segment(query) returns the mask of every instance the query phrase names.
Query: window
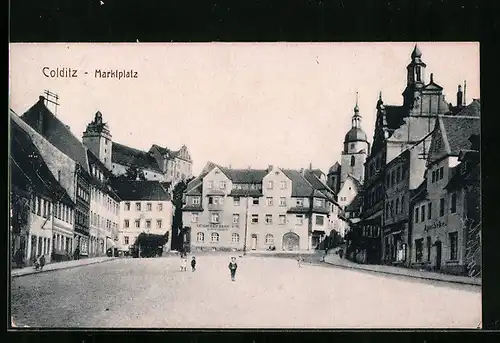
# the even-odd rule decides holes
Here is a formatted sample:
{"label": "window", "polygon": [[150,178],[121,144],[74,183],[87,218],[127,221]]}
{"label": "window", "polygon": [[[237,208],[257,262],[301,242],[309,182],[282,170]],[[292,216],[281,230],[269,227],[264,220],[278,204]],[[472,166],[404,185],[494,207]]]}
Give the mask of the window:
{"label": "window", "polygon": [[456,193],[453,193],[451,196],[450,212],[452,213],[456,213],[457,197]]}
{"label": "window", "polygon": [[401,167],[398,167],[396,173],[396,181],[397,183],[400,182],[401,171]]}
{"label": "window", "polygon": [[396,171],[392,170],[391,175],[391,185],[394,185],[395,183],[395,172]]}
{"label": "window", "polygon": [[416,258],[416,262],[420,262],[422,261],[423,249],[423,239],[417,239],[415,240]]}
{"label": "window", "polygon": [[405,211],[405,199],[404,194],[401,198],[401,213],[404,213]]}
{"label": "window", "polygon": [[192,200],[193,205],[199,205],[200,203],[200,197],[193,197]]}
{"label": "window", "polygon": [[450,255],[450,260],[458,260],[458,232],[453,232],[449,233]]}
{"label": "window", "polygon": [[386,217],[389,217],[390,211],[390,205],[388,201],[386,204]]}
{"label": "window", "polygon": [[135,220],[135,228],[140,228],[140,220]]}
{"label": "window", "polygon": [[297,199],[296,202],[297,207],[303,207],[303,199]]}
{"label": "window", "polygon": [[213,181],[208,181],[207,186],[208,189],[212,189],[213,187]]}
{"label": "window", "polygon": [[444,215],[445,210],[444,206],[445,208],[445,200],[446,199],[442,198],[440,200],[440,207],[439,214],[440,212],[440,217]]}
{"label": "window", "polygon": [[400,201],[398,197],[396,200],[396,206],[395,204],[396,208],[395,211],[397,215],[399,212]]}
{"label": "window", "polygon": [[314,206],[317,207],[323,207],[325,206],[325,202],[324,199],[314,199]]}
{"label": "window", "polygon": [[403,167],[401,170],[401,180],[405,180],[404,179],[406,175],[405,174],[405,170]]}
{"label": "window", "polygon": [[430,182],[434,183],[436,180],[436,171],[432,171],[432,181]]}
{"label": "window", "polygon": [[146,228],[149,229],[151,228],[151,220],[146,220]]}
{"label": "window", "polygon": [[442,166],[439,170],[439,179],[443,179],[444,169]]}
{"label": "window", "polygon": [[147,203],[147,211],[152,211],[152,204],[151,203]]}
{"label": "window", "polygon": [[125,219],[124,222],[124,228],[129,228],[130,227],[130,223],[128,219]]}
{"label": "window", "polygon": [[199,214],[197,213],[192,213],[191,220],[192,223],[196,223],[198,222]]}
{"label": "window", "polygon": [[226,187],[226,182],[224,181],[220,181],[219,186],[220,189],[224,190]]}
{"label": "window", "polygon": [[394,216],[394,200],[391,200],[390,205],[390,215],[393,216]]}
{"label": "window", "polygon": [[220,205],[224,204],[224,197],[218,197],[218,202]]}
{"label": "window", "polygon": [[257,224],[258,222],[258,214],[252,214],[251,217],[251,223],[253,224]]}
{"label": "window", "polygon": [[124,236],[124,244],[127,245],[129,244],[129,237],[128,236]]}
{"label": "window", "polygon": [[233,224],[235,224],[237,226],[239,224],[239,220],[240,216],[239,214],[233,214]]}
{"label": "window", "polygon": [[268,189],[273,189],[273,185],[274,187],[273,182],[274,181],[268,181],[267,188]]}
{"label": "window", "polygon": [[211,235],[211,242],[215,243],[219,242],[219,234],[216,232],[212,232]]}
{"label": "window", "polygon": [[273,206],[273,198],[271,197],[267,197],[266,200],[267,206]]}
{"label": "window", "polygon": [[280,184],[281,186],[279,187],[283,190],[284,189],[286,189],[287,185],[286,181],[281,181]]}
{"label": "window", "polygon": [[414,222],[417,223],[419,222],[419,209],[417,206],[415,209]]}
{"label": "window", "polygon": [[233,205],[235,206],[239,206],[240,204],[240,198],[238,197],[234,197],[233,200]]}
{"label": "window", "polygon": [[156,221],[156,227],[159,229],[163,228],[162,227],[162,220],[160,219]]}
{"label": "window", "polygon": [[217,212],[212,212],[210,217],[211,223],[219,223],[219,213]]}
{"label": "window", "polygon": [[421,217],[420,221],[423,222],[425,221],[425,205],[422,205],[421,208]]}
{"label": "window", "polygon": [[274,243],[274,236],[271,234],[267,234],[265,237],[265,241],[266,245],[273,245]]}
{"label": "window", "polygon": [[162,203],[158,203],[157,208],[157,209],[159,212],[163,211],[163,204]]}
{"label": "window", "polygon": [[428,205],[427,215],[427,219],[430,220],[432,217],[432,202],[429,202]]}
{"label": "window", "polygon": [[303,215],[296,215],[296,224],[298,225],[302,225],[303,223]]}
{"label": "window", "polygon": [[266,224],[270,225],[271,223],[272,225],[272,215],[270,214],[266,214],[265,217]]}
{"label": "window", "polygon": [[199,243],[203,243],[204,241],[204,233],[202,232],[198,232],[196,236],[196,241]]}
{"label": "window", "polygon": [[286,224],[286,215],[279,215],[279,224],[282,225]]}
{"label": "window", "polygon": [[351,156],[351,160],[350,164],[351,166],[355,166],[355,157],[353,156]]}
{"label": "window", "polygon": [[280,197],[280,207],[286,207],[286,198],[284,197]]}
{"label": "window", "polygon": [[324,216],[322,216],[316,215],[316,225],[323,226],[324,224]]}
{"label": "window", "polygon": [[386,177],[386,186],[389,187],[390,185],[390,177],[389,173]]}
{"label": "window", "polygon": [[141,203],[140,202],[136,202],[135,206],[136,204],[136,211],[141,211]]}
{"label": "window", "polygon": [[428,235],[426,244],[427,248],[427,262],[430,262],[431,260],[431,253],[432,243],[430,235],[429,237]]}
{"label": "window", "polygon": [[240,238],[238,233],[233,233],[232,236],[232,243],[239,243],[239,240]]}
{"label": "window", "polygon": [[255,205],[259,205],[259,198],[255,197],[254,197],[252,202],[254,206]]}

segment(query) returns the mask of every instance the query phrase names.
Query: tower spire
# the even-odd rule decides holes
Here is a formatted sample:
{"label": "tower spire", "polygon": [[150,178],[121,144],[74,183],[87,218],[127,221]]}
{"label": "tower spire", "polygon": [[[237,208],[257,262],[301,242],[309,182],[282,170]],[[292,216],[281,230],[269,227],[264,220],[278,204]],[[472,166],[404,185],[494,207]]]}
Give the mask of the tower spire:
{"label": "tower spire", "polygon": [[358,98],[359,96],[358,92],[356,92],[356,101],[354,109],[354,114],[352,118],[352,127],[354,128],[358,128],[360,127],[360,123],[361,117],[359,114]]}
{"label": "tower spire", "polygon": [[357,113],[359,112],[358,99],[358,92],[356,92],[356,101],[354,110],[356,114]]}

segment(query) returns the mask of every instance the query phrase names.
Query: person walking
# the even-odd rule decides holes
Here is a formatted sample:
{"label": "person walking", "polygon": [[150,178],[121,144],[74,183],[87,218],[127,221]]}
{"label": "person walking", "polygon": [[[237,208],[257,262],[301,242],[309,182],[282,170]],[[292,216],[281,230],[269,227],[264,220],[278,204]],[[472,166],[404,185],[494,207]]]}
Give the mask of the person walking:
{"label": "person walking", "polygon": [[195,256],[193,256],[191,262],[192,271],[194,272],[196,269],[196,261]]}
{"label": "person walking", "polygon": [[229,267],[231,276],[231,280],[234,281],[235,281],[235,276],[237,268],[236,258],[234,257],[232,257],[228,267]]}
{"label": "person walking", "polygon": [[300,268],[302,267],[303,257],[301,256],[299,256],[297,260],[299,268]]}
{"label": "person walking", "polygon": [[43,254],[39,257],[39,262],[40,270],[43,270],[43,268],[46,262],[45,257]]}
{"label": "person walking", "polygon": [[342,247],[339,251],[339,254],[341,260],[343,257],[343,250]]}

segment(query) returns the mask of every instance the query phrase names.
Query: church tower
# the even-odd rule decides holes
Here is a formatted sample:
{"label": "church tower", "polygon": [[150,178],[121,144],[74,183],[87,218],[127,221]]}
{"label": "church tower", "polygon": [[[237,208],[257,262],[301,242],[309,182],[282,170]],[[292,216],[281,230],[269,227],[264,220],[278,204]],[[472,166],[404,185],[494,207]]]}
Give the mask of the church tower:
{"label": "church tower", "polygon": [[83,134],[82,142],[106,167],[110,172],[112,168],[112,163],[111,159],[112,153],[112,143],[111,136],[109,128],[107,124],[103,122],[101,112],[98,111],[95,115],[94,120],[88,124],[86,130]]}
{"label": "church tower", "polygon": [[361,116],[359,113],[358,98],[358,94],[356,94],[356,104],[354,108],[354,114],[352,117],[352,126],[345,136],[344,143],[344,147],[341,158],[340,188],[341,187],[349,174],[356,178],[358,181],[363,182],[364,178],[364,164],[369,151],[369,145],[366,134],[361,127]]}
{"label": "church tower", "polygon": [[404,102],[403,106],[407,108],[413,108],[414,101],[420,96],[421,92],[425,85],[425,70],[427,65],[423,62],[422,58],[422,54],[417,44],[414,49],[411,55],[411,61],[407,67],[407,85],[405,90],[403,93]]}

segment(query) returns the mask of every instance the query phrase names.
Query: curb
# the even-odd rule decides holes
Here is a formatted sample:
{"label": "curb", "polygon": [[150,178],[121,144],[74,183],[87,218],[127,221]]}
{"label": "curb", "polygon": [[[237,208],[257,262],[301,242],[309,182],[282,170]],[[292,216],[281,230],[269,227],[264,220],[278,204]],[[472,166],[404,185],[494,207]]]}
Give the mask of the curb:
{"label": "curb", "polygon": [[26,276],[35,274],[52,272],[62,270],[69,269],[86,266],[94,264],[104,263],[105,262],[109,262],[117,259],[119,258],[113,258],[109,259],[100,261],[95,261],[90,263],[79,265],[68,266],[55,269],[53,269],[42,271],[38,271],[34,270],[27,273],[16,275],[12,275],[11,273],[11,277],[14,278]]}
{"label": "curb", "polygon": [[481,283],[468,282],[456,280],[446,280],[429,277],[422,276],[418,276],[406,274],[396,273],[388,271],[384,271],[368,269],[355,267],[356,266],[351,266],[336,264],[331,262],[323,261],[324,263],[338,267],[357,270],[370,272],[384,274],[407,277],[417,279],[429,280],[442,282],[453,283],[468,285],[482,287]]}

